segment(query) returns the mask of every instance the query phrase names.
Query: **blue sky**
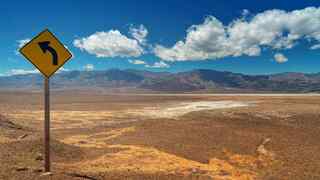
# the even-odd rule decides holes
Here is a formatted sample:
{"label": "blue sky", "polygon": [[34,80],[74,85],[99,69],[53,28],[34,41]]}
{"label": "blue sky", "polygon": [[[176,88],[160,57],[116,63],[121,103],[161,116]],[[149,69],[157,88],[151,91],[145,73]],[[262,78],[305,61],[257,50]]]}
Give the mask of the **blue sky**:
{"label": "blue sky", "polygon": [[50,29],[74,54],[74,58],[65,65],[65,70],[101,70],[113,68],[126,69],[143,69],[153,71],[183,71],[201,68],[239,72],[250,74],[264,74],[282,72],[320,72],[320,2],[316,0],[300,1],[275,0],[263,1],[213,0],[188,1],[184,0],[167,0],[157,1],[143,0],[111,1],[95,0],[89,1],[85,0],[71,1],[56,0],[49,3],[37,1],[3,1],[0,10],[0,20],[2,24],[0,34],[0,57],[1,61],[0,74],[15,74],[27,72],[34,72],[34,67],[20,55],[16,52],[22,44],[46,28]]}

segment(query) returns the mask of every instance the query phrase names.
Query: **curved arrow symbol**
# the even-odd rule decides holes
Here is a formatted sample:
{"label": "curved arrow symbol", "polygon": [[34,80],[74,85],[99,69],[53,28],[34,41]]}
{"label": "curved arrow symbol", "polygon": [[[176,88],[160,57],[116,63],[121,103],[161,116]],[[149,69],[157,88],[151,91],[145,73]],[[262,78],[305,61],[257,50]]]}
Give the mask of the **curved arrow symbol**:
{"label": "curved arrow symbol", "polygon": [[53,65],[58,65],[58,57],[57,53],[54,48],[53,49],[50,45],[49,47],[50,41],[42,41],[44,42],[39,42],[38,44],[43,52],[43,53],[47,53],[45,52],[48,51],[52,54],[52,61]]}

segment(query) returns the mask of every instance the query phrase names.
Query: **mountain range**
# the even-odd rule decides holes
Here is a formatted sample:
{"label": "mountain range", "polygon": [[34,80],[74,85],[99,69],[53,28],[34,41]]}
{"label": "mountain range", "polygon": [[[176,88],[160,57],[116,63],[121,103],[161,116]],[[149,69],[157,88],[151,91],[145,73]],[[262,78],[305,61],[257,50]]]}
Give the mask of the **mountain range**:
{"label": "mountain range", "polygon": [[[290,92],[294,93],[299,92],[316,92],[320,91],[320,73],[295,73],[291,72],[267,75],[249,75],[224,71],[218,71],[214,70],[202,69],[176,73],[164,72],[155,72],[127,69],[129,70],[110,69],[103,71],[71,71],[61,72],[54,75],[51,80],[51,87],[56,88],[130,88],[161,92],[193,92],[197,91],[206,92]],[[21,75],[4,76],[0,77],[0,89],[13,88],[31,88],[36,89],[42,87],[43,79],[41,74],[27,74]]]}

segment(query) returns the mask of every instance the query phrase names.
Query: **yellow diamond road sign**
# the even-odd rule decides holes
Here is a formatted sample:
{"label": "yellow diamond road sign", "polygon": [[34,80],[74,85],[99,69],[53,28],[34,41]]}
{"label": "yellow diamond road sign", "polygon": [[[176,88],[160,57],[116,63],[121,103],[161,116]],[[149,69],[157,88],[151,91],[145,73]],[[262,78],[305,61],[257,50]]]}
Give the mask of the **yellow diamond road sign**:
{"label": "yellow diamond road sign", "polygon": [[52,75],[70,59],[72,55],[60,41],[48,30],[45,30],[42,32],[25,45],[20,49],[20,53],[24,55],[42,74],[48,78]]}

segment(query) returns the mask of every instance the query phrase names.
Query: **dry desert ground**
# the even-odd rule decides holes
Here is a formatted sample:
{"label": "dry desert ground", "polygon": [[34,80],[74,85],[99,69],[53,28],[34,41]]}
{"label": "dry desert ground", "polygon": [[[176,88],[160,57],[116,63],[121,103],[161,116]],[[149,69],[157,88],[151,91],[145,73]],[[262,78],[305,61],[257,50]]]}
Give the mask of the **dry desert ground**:
{"label": "dry desert ground", "polygon": [[296,180],[303,180],[320,179],[320,96],[314,95],[247,95],[231,94],[227,95],[193,94],[111,94],[98,92],[80,91],[53,91],[51,98],[51,135],[52,175],[44,175],[43,170],[43,92],[0,91],[0,179],[14,179],[18,180],[41,179],[114,179],[142,180],[146,179],[167,180],[186,179],[194,180],[226,179],[242,180],[259,179],[276,180],[281,179]]}

